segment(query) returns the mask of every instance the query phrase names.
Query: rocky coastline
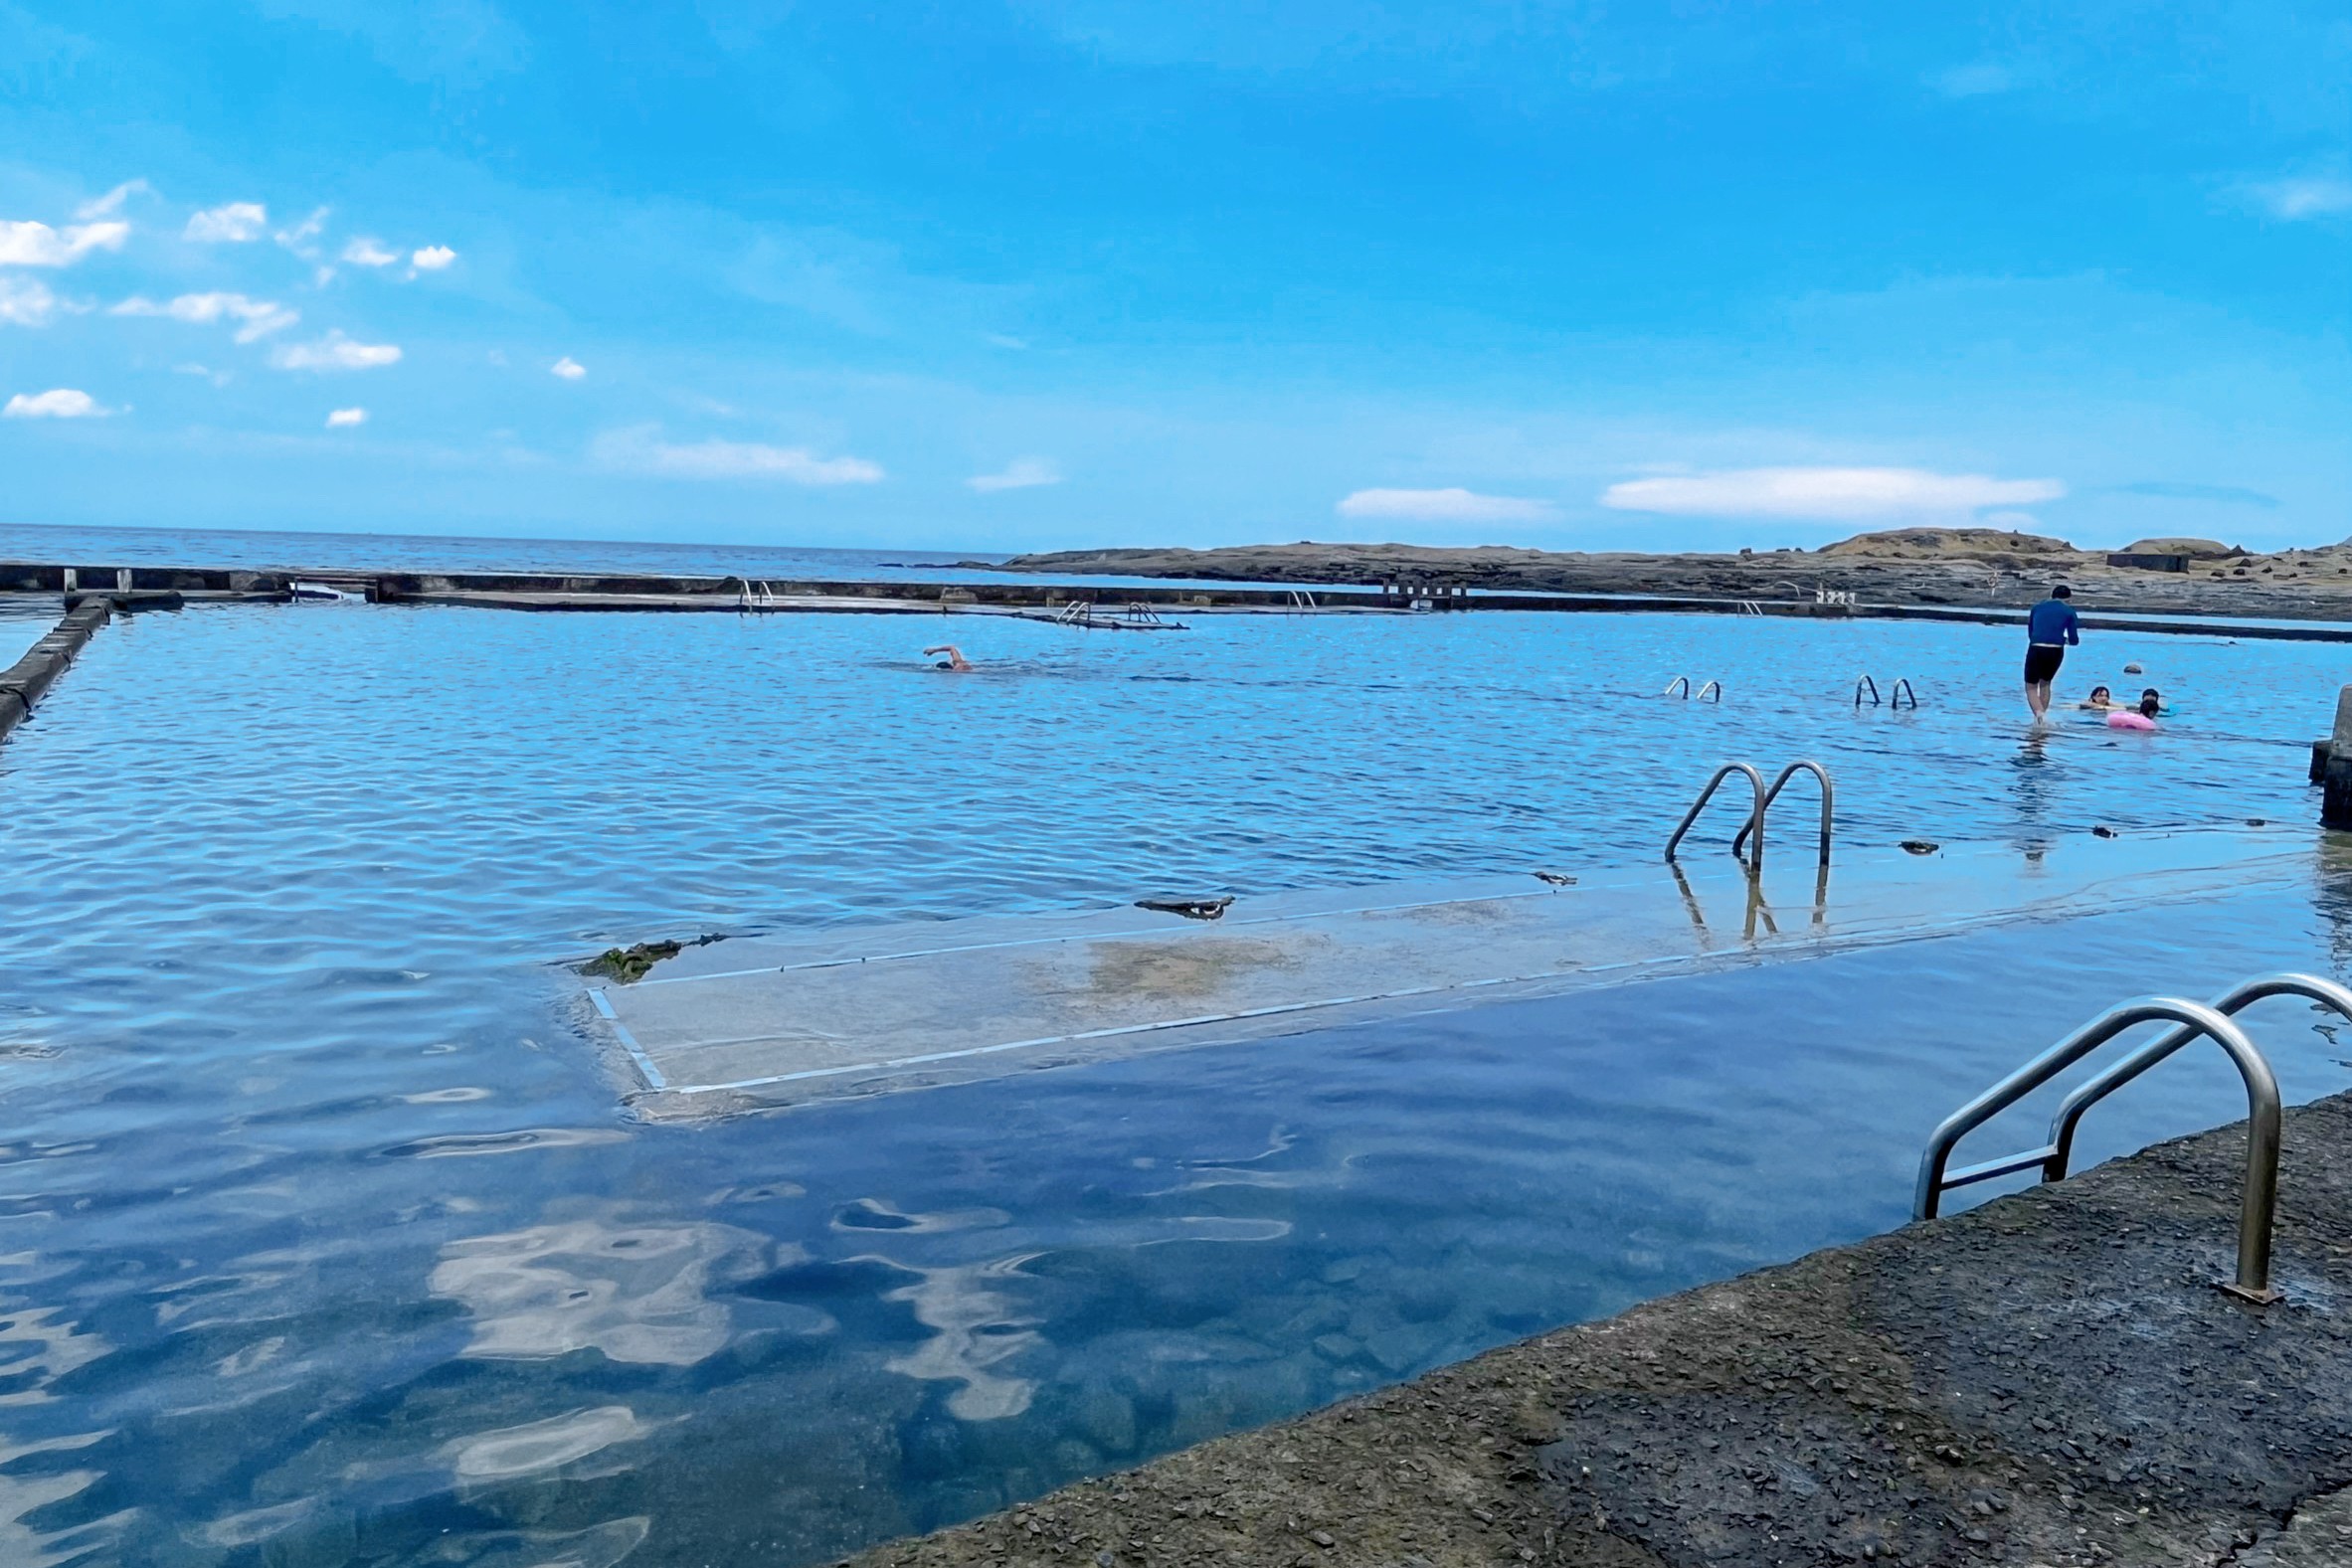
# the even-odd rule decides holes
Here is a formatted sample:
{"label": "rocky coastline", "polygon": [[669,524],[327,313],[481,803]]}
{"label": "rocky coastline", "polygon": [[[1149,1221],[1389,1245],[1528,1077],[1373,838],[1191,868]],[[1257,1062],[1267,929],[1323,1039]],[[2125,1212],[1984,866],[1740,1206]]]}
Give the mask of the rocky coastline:
{"label": "rocky coastline", "polygon": [[[2015,607],[2033,603],[2058,581],[2070,583],[2082,607],[2134,612],[2215,614],[2285,619],[2352,619],[2352,542],[2272,553],[2250,552],[2207,540],[2159,538],[2135,541],[2113,551],[2081,549],[2056,538],[1984,529],[1918,528],[1866,534],[1813,550],[1676,554],[1554,552],[1507,546],[1451,547],[1316,542],[1206,549],[1129,548],[1037,553],[989,564],[999,570],[1041,574],[1112,574],[1141,577],[1336,586],[1404,582],[1517,592],[1699,596],[1761,601],[1816,600],[1825,595],[1852,596],[1860,603]],[[2110,563],[2110,555],[2179,562],[2182,571]]]}

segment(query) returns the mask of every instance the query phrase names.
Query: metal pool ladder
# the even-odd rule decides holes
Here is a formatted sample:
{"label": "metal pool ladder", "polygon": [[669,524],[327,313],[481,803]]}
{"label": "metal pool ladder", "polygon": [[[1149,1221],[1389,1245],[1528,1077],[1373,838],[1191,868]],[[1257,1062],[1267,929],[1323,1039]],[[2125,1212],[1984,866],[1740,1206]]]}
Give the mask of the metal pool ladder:
{"label": "metal pool ladder", "polygon": [[1677,848],[1723,781],[1734,773],[1744,776],[1751,784],[1752,804],[1747,820],[1732,841],[1732,853],[1744,861],[1751,873],[1760,871],[1763,854],[1765,817],[1770,805],[1798,772],[1810,772],[1818,780],[1821,791],[1818,862],[1826,867],[1831,855],[1835,791],[1832,776],[1820,763],[1802,759],[1785,767],[1768,787],[1755,766],[1742,762],[1725,764],[1713,775],[1668,841],[1664,857],[1671,863],[1675,858]]}
{"label": "metal pool ladder", "polygon": [[[1660,695],[1669,697],[1679,694],[1686,700],[1693,700],[1692,681],[1687,675],[1677,677]],[[1722,688],[1719,680],[1711,680],[1697,690],[1696,699],[1702,701],[1712,700],[1719,705],[1722,697]]]}
{"label": "metal pool ladder", "polygon": [[[2252,1303],[2266,1304],[2280,1298],[2269,1282],[2281,1117],[2278,1089],[2269,1065],[2232,1017],[2256,1001],[2275,995],[2301,995],[2352,1020],[2352,989],[2316,975],[2285,972],[2246,980],[2207,1004],[2157,996],[2124,1003],[2095,1018],[1952,1114],[1935,1129],[1921,1157],[1914,1197],[1914,1219],[1935,1218],[1944,1191],[2038,1167],[2046,1183],[2066,1178],[2080,1122],[2090,1108],[2201,1036],[2213,1039],[2238,1067],[2249,1098],[2249,1142],[2241,1212],[2236,1279],[2224,1289]],[[2138,1024],[2169,1020],[2177,1026],[2074,1090],[2059,1106],[2046,1145],[1950,1171],[1948,1161],[1960,1138],[2106,1042]]]}
{"label": "metal pool ladder", "polygon": [[[1907,678],[1897,678],[1886,701],[1891,708],[1902,708],[1906,696],[1910,708],[1915,709],[1919,706],[1916,694]],[[1866,673],[1857,680],[1853,704],[1857,708],[1862,707],[1866,688],[1872,707],[1881,706],[1882,698],[1875,679]]]}

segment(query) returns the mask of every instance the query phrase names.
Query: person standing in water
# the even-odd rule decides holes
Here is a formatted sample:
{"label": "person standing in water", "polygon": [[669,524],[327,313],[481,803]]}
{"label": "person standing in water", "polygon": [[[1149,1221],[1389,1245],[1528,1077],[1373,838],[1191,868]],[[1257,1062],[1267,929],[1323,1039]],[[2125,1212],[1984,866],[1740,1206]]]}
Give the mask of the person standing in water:
{"label": "person standing in water", "polygon": [[2079,618],[2071,605],[2072,589],[2062,584],[2053,588],[2051,596],[2031,609],[2027,623],[2029,642],[2024,665],[2024,678],[2028,705],[2036,722],[2044,720],[2052,701],[2052,684],[2062,665],[2068,645],[2080,645]]}

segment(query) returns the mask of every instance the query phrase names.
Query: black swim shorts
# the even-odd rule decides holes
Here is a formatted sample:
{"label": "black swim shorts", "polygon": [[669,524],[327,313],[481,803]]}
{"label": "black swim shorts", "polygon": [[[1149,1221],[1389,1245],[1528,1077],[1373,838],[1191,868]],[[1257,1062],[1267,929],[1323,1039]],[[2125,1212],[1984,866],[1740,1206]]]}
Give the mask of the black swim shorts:
{"label": "black swim shorts", "polygon": [[2035,643],[2029,645],[2024,663],[2024,681],[2030,685],[2052,682],[2060,670],[2065,654],[2064,645]]}

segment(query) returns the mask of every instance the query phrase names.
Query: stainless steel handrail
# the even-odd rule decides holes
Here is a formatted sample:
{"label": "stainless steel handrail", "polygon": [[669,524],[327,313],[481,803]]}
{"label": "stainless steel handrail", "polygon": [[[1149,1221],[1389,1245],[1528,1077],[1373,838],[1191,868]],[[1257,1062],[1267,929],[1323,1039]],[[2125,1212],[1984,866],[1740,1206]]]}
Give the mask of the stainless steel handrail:
{"label": "stainless steel handrail", "polygon": [[1900,708],[1904,695],[1909,697],[1909,706],[1914,710],[1919,706],[1915,692],[1907,678],[1898,678],[1889,695],[1889,704],[1891,708]]}
{"label": "stainless steel handrail", "polygon": [[[2076,1133],[2082,1118],[2091,1107],[2157,1065],[2197,1038],[2199,1031],[2185,1027],[2169,1033],[2132,1054],[2068,1094],[2053,1120],[2043,1180],[2063,1180],[2069,1173]],[[2244,981],[2207,1004],[2217,1013],[2232,1017],[2256,1002],[2276,995],[2299,995],[2323,1004],[2352,1022],[2352,990],[2334,981],[2304,973],[2284,972]]]}
{"label": "stainless steel handrail", "polygon": [[1760,866],[1763,849],[1763,826],[1765,802],[1765,787],[1760,773],[1750,764],[1741,762],[1722,765],[1712,777],[1667,843],[1663,858],[1672,862],[1678,846],[1722,782],[1733,773],[1743,774],[1751,784],[1754,796],[1747,829],[1741,833],[1743,840],[1751,830],[1754,837],[1751,866]]}
{"label": "stainless steel handrail", "polygon": [[1881,705],[1882,699],[1874,678],[1867,674],[1857,679],[1854,695],[1854,706],[1858,708],[1862,705],[1864,688],[1869,687],[1870,700],[1873,706]]}
{"label": "stainless steel handrail", "polygon": [[[1784,768],[1765,792],[1759,820],[1794,775],[1801,771],[1809,771],[1818,779],[1821,788],[1821,814],[1819,844],[1819,862],[1826,866],[1830,859],[1834,809],[1834,785],[1831,776],[1823,766],[1811,760],[1799,760]],[[1737,855],[1748,831],[1744,827],[1732,842],[1733,853]]]}
{"label": "stainless steel handrail", "polygon": [[1686,675],[1677,677],[1660,695],[1665,696],[1672,696],[1676,694],[1676,687],[1681,686],[1683,697],[1688,700],[1691,690],[1691,679]]}
{"label": "stainless steel handrail", "polygon": [[1953,1149],[1962,1137],[2117,1035],[2142,1023],[2168,1020],[2185,1027],[2174,1032],[2190,1039],[2202,1034],[2217,1041],[2239,1069],[2249,1096],[2249,1140],[2241,1213],[2236,1281],[2227,1289],[2248,1300],[2263,1304],[2278,1299],[2268,1282],[2275,1203],[2281,1111],[2276,1081],[2265,1059],[2237,1025],[2216,1008],[2176,998],[2150,997],[2120,1004],[2083,1026],[1946,1118],[1931,1134],[1919,1166],[1914,1195],[1914,1219],[1935,1218],[1945,1190],[2040,1166],[2047,1170],[2058,1149],[2049,1146],[1951,1171],[1947,1167]]}
{"label": "stainless steel handrail", "polygon": [[1692,700],[1697,701],[1709,700],[1709,693],[1714,693],[1713,700],[1719,705],[1722,698],[1722,685],[1719,679],[1712,679],[1694,694]]}

